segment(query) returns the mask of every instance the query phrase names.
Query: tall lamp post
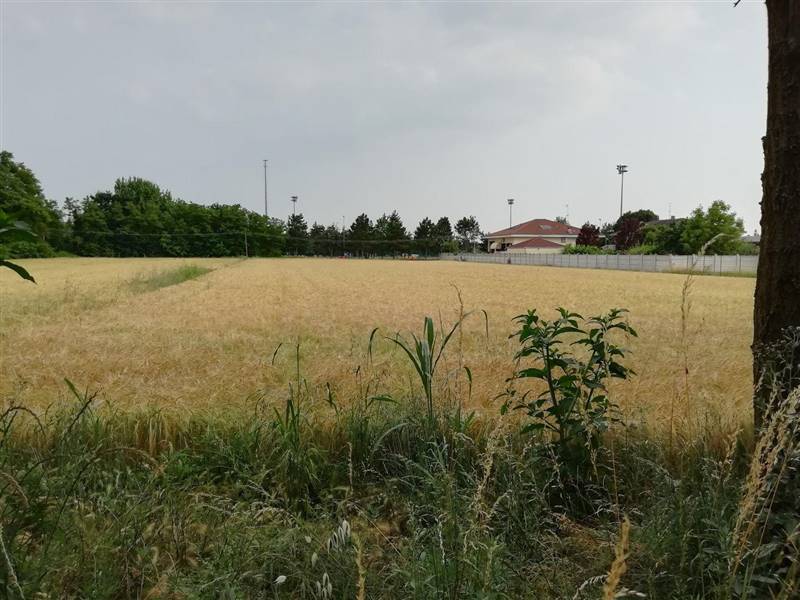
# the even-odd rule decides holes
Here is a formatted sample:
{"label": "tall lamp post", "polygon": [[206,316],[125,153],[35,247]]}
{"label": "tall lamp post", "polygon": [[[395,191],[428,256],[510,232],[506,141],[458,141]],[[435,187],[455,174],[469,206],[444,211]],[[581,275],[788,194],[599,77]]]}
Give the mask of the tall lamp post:
{"label": "tall lamp post", "polygon": [[624,175],[628,170],[628,165],[620,164],[616,166],[618,173],[621,177],[620,200],[620,218],[623,213],[623,204],[624,182]]}
{"label": "tall lamp post", "polygon": [[514,203],[514,199],[510,197],[507,201],[509,208],[509,227],[513,226],[512,225],[512,207]]}
{"label": "tall lamp post", "polygon": [[267,160],[265,157],[264,162],[264,216],[269,218],[269,204],[267,201]]}
{"label": "tall lamp post", "polygon": [[294,195],[296,196],[291,196],[291,201],[293,204],[293,217],[296,213],[296,205],[298,200],[298,196]]}

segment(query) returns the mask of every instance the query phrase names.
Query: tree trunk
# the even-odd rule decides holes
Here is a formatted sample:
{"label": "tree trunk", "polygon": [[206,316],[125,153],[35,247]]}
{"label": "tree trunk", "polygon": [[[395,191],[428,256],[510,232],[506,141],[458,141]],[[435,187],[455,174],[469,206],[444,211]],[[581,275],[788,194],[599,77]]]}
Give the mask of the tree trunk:
{"label": "tree trunk", "polygon": [[756,388],[754,400],[755,423],[759,427],[768,408],[769,388],[757,385],[768,365],[763,348],[780,339],[785,328],[800,326],[800,2],[793,0],[766,0],[768,19],[768,105],[766,134],[763,139],[764,161],[760,251],[755,298],[753,351]]}

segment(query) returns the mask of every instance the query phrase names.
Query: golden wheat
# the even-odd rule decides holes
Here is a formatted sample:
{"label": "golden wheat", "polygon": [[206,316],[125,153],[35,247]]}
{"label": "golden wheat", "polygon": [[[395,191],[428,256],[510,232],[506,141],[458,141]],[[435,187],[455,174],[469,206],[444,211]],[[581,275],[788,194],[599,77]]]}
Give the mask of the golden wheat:
{"label": "golden wheat", "polygon": [[[99,390],[102,399],[117,406],[200,409],[240,406],[257,393],[282,394],[294,373],[294,347],[300,343],[301,370],[311,388],[329,383],[342,400],[356,391],[365,368],[388,389],[409,389],[408,373],[396,348],[378,338],[372,363],[366,350],[371,330],[379,326],[384,334],[419,329],[425,314],[445,323],[454,323],[462,309],[455,285],[467,310],[485,309],[489,316],[489,336],[481,313],[467,319],[459,346],[441,372],[455,379],[463,362],[474,375],[470,408],[486,415],[497,414],[496,398],[513,369],[512,317],[533,307],[548,318],[559,305],[591,316],[613,307],[626,307],[641,337],[631,340],[631,365],[639,375],[611,390],[629,419],[683,429],[702,427],[712,418],[735,426],[750,419],[751,377],[749,345],[752,325],[753,279],[696,277],[691,285],[692,317],[682,324],[681,312],[684,275],[446,262],[377,261],[322,259],[51,259],[22,261],[40,283],[35,286],[0,272],[0,321],[2,361],[0,390],[6,399],[39,408],[66,399],[65,376],[82,389]],[[190,263],[215,269],[195,280],[145,293],[135,293],[129,281],[142,274]]]}

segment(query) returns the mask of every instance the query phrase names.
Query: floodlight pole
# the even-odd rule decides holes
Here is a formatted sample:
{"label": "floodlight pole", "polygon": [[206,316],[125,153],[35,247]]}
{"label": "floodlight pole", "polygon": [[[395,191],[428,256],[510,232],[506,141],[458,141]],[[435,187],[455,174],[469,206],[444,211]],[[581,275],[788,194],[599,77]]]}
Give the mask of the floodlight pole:
{"label": "floodlight pole", "polygon": [[265,157],[264,162],[264,216],[269,218],[269,204],[267,201],[267,160]]}
{"label": "floodlight pole", "polygon": [[616,166],[618,173],[621,177],[620,200],[620,217],[622,217],[623,211],[623,205],[624,183],[624,175],[628,170],[627,165],[620,164]]}
{"label": "floodlight pole", "polygon": [[509,208],[509,227],[511,227],[513,223],[512,218],[512,208],[514,203],[514,199],[512,198],[511,198],[507,200],[507,201]]}
{"label": "floodlight pole", "polygon": [[298,200],[298,196],[291,196],[291,200],[293,204],[293,216],[295,216],[296,204]]}

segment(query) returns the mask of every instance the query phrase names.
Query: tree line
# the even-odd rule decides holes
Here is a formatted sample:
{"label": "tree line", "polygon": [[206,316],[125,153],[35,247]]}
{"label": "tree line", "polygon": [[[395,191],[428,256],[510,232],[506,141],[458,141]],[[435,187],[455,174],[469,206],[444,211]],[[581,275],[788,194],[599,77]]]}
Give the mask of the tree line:
{"label": "tree line", "polygon": [[[118,179],[111,191],[100,191],[79,201],[67,198],[62,208],[46,197],[35,174],[23,164],[14,161],[11,152],[0,152],[0,212],[26,223],[38,237],[37,241],[17,241],[3,246],[2,252],[9,257],[52,256],[60,252],[88,256],[208,256],[347,255],[363,257],[409,255],[435,256],[443,252],[478,251],[486,248],[477,218],[468,215],[452,223],[448,217],[422,219],[413,230],[407,229],[396,210],[373,221],[367,214],[358,215],[350,225],[309,223],[302,213],[292,215],[285,221],[267,217],[237,205],[214,204],[207,206],[173,198],[170,192],[142,178]],[[586,222],[581,228],[575,245],[564,248],[567,253],[696,254],[703,250],[710,254],[744,254],[757,252],[756,247],[742,242],[743,224],[723,201],[714,201],[706,210],[699,206],[688,218],[660,221],[653,211],[644,209],[626,212],[615,222],[597,226]]]}
{"label": "tree line", "polygon": [[309,227],[303,214],[292,215],[285,221],[265,216],[237,205],[214,204],[207,206],[177,199],[154,183],[138,178],[118,179],[111,191],[100,191],[79,201],[67,198],[62,209],[54,201],[47,199],[35,174],[22,163],[15,162],[10,152],[0,152],[0,213],[27,224],[38,239],[10,242],[0,248],[0,254],[10,257],[45,257],[65,253],[87,256],[225,256],[332,255],[376,256],[412,254],[435,255],[441,252],[473,249],[479,245],[482,234],[475,216],[462,217],[452,226],[448,216],[434,221],[425,217],[413,232],[407,230],[397,212],[382,215],[374,222],[365,214],[359,215],[349,227],[314,223]]}
{"label": "tree line", "polygon": [[653,211],[645,209],[626,212],[614,223],[607,223],[600,227],[587,222],[582,226],[575,245],[566,249],[568,253],[594,254],[599,253],[662,254],[684,255],[689,254],[754,254],[758,252],[757,247],[741,240],[744,230],[743,222],[724,201],[718,200],[711,203],[708,208],[698,207],[687,217],[662,220]]}

